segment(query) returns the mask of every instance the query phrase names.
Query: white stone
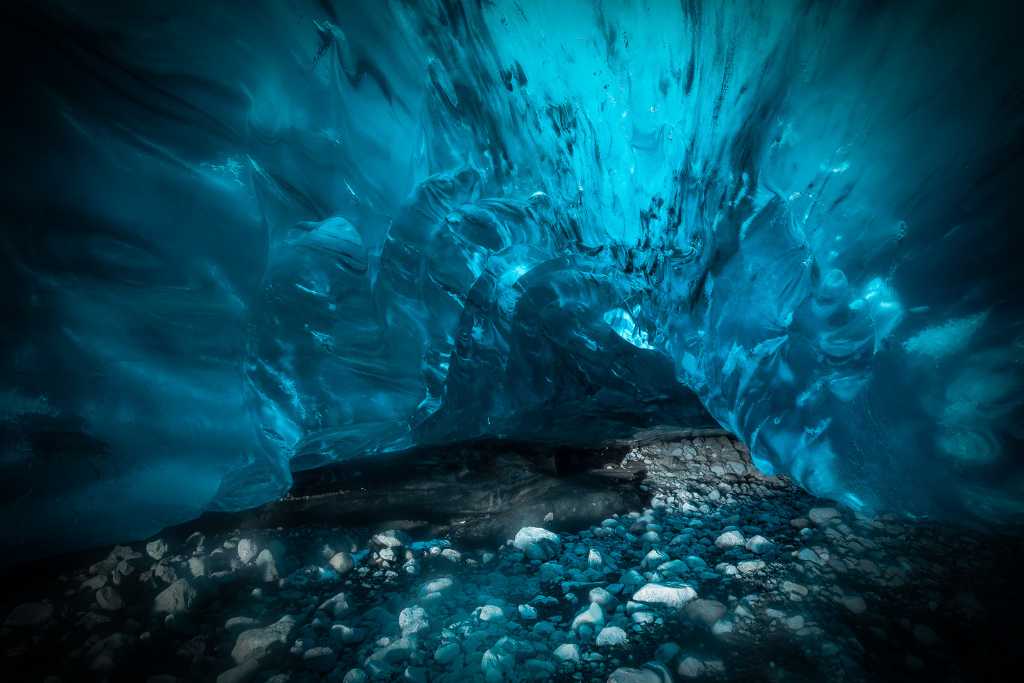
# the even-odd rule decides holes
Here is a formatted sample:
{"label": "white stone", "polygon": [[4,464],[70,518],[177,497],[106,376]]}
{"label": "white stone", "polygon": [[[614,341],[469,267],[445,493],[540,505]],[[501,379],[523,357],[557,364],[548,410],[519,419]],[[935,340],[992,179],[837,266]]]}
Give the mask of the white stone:
{"label": "white stone", "polygon": [[723,549],[728,549],[736,547],[743,546],[745,542],[743,535],[738,531],[734,530],[730,530],[719,535],[715,542],[716,547]]}
{"label": "white stone", "polygon": [[239,559],[245,564],[247,564],[257,557],[259,551],[255,541],[247,538],[243,538],[239,542],[236,549]]}
{"label": "white stone", "polygon": [[334,554],[329,561],[330,566],[338,573],[343,575],[350,571],[354,566],[354,562],[351,554],[346,551],[341,551]]}
{"label": "white stone", "polygon": [[622,629],[615,626],[609,626],[602,629],[598,634],[596,640],[596,644],[600,647],[613,647],[625,645],[627,641],[627,633]]}
{"label": "white stone", "polygon": [[692,587],[684,585],[680,586],[671,586],[653,583],[647,583],[631,597],[634,601],[649,604],[663,605],[672,608],[680,608],[698,596]]}
{"label": "white stone", "polygon": [[580,652],[577,644],[563,643],[556,648],[553,653],[554,657],[560,661],[577,663],[580,662]]}
{"label": "white stone", "polygon": [[561,543],[558,535],[545,529],[537,527],[524,527],[518,531],[513,541],[514,547],[524,552],[529,559],[544,561],[556,557],[561,547]]}
{"label": "white stone", "polygon": [[412,606],[401,611],[399,615],[399,624],[402,635],[406,637],[418,634],[429,629],[429,620],[426,612],[421,606]]}

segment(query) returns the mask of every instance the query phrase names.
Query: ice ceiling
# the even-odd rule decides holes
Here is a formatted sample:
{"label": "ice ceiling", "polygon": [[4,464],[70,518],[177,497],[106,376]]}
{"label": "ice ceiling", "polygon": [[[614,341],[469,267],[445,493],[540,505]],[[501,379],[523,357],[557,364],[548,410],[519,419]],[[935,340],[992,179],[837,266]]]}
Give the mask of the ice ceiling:
{"label": "ice ceiling", "polygon": [[1022,503],[1020,188],[1022,88],[1016,18],[991,6],[983,13],[962,3],[612,1],[41,3],[33,10],[5,10],[4,196],[1,436],[4,544],[31,554],[146,534],[210,508],[237,509],[273,499],[289,489],[290,471],[372,453],[487,436],[592,443],[657,424],[705,426],[709,415],[749,443],[759,467],[791,474],[810,490],[860,509],[981,518],[1020,514]]}

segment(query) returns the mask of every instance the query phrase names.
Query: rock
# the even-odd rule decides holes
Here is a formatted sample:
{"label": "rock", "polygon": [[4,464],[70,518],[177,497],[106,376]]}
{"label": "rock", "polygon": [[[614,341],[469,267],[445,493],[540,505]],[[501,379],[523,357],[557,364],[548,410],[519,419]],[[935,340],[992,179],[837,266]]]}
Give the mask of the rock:
{"label": "rock", "polygon": [[682,651],[679,645],[673,642],[667,642],[658,647],[655,654],[655,658],[660,662],[668,666],[678,655]]}
{"label": "rock", "polygon": [[116,611],[122,609],[124,605],[124,601],[117,590],[110,586],[105,586],[96,592],[95,597],[97,604],[103,609],[107,611]]}
{"label": "rock", "polygon": [[686,615],[690,620],[703,625],[709,628],[715,624],[725,613],[726,609],[725,605],[718,601],[706,599],[697,599],[688,603],[684,609]]}
{"label": "rock", "polygon": [[217,678],[217,683],[246,683],[254,679],[256,675],[260,670],[260,665],[258,660],[250,660],[234,667],[220,674]]}
{"label": "rock", "polygon": [[513,541],[514,547],[524,552],[529,559],[542,561],[551,559],[558,555],[561,545],[558,535],[545,529],[537,527],[524,527],[518,531]]}
{"label": "rock", "polygon": [[660,605],[672,608],[681,608],[687,603],[697,597],[696,591],[688,585],[681,585],[675,586],[652,583],[647,583],[631,597],[634,601],[649,604]]}
{"label": "rock", "polygon": [[827,524],[832,520],[839,516],[839,512],[836,508],[830,507],[822,507],[818,508],[812,508],[807,515],[811,522],[818,526],[822,526]]}
{"label": "rock", "polygon": [[761,560],[746,560],[737,563],[736,567],[739,573],[743,575],[748,575],[764,569],[766,567],[766,563]]}
{"label": "rock", "polygon": [[366,673],[360,669],[350,669],[345,675],[341,683],[366,683],[369,679]]}
{"label": "rock", "polygon": [[171,614],[177,614],[186,612],[191,609],[197,598],[198,593],[191,583],[186,579],[178,579],[157,595],[154,601],[154,611],[158,613]]}
{"label": "rock", "polygon": [[591,603],[589,606],[576,615],[571,624],[572,631],[575,631],[585,625],[589,625],[596,629],[601,627],[604,623],[604,614],[602,608],[597,603]]}
{"label": "rock", "polygon": [[771,550],[774,544],[763,536],[759,535],[756,535],[747,540],[746,545],[746,549],[756,554],[762,554]]}
{"label": "rock", "polygon": [[242,538],[238,543],[236,550],[239,558],[243,564],[247,564],[257,557],[259,550],[256,543],[252,539],[246,538]]}
{"label": "rock", "polygon": [[351,554],[345,551],[340,551],[333,555],[329,561],[330,566],[339,574],[342,575],[346,574],[354,568],[354,562]]}
{"label": "rock", "polygon": [[596,640],[597,647],[615,647],[625,645],[627,641],[627,633],[622,629],[615,626],[609,626],[602,629],[598,634]]}
{"label": "rock", "polygon": [[651,549],[642,560],[641,565],[644,569],[652,569],[668,561],[669,557],[667,554],[657,549]]}
{"label": "rock", "polygon": [[53,606],[47,603],[37,602],[39,603],[24,603],[19,605],[12,610],[5,620],[4,625],[7,626],[26,627],[37,626],[49,621],[53,614],[54,610]]}
{"label": "rock", "polygon": [[861,596],[848,596],[841,599],[841,604],[847,608],[851,612],[855,614],[861,614],[865,612],[867,608],[865,601]]}
{"label": "rock", "polygon": [[270,549],[263,549],[257,555],[254,563],[260,578],[263,582],[275,582],[280,578],[275,558]]}
{"label": "rock", "polygon": [[689,656],[682,659],[679,663],[676,670],[679,677],[686,679],[694,679],[702,677],[705,672],[705,666],[702,661],[693,656]]}
{"label": "rock", "polygon": [[485,651],[481,660],[481,670],[487,683],[498,683],[506,679],[508,675],[512,673],[515,663],[515,657],[497,645]]}
{"label": "rock", "polygon": [[588,568],[600,571],[604,566],[604,560],[602,554],[598,551],[592,548],[588,552],[587,560]]}
{"label": "rock", "polygon": [[671,675],[665,667],[657,662],[649,662],[641,668],[623,667],[614,670],[607,680],[607,683],[672,683],[672,679]]}
{"label": "rock", "polygon": [[452,662],[460,655],[460,648],[458,644],[453,642],[442,645],[437,648],[434,653],[434,660],[440,664],[444,665]]}
{"label": "rock", "polygon": [[430,626],[426,610],[419,606],[412,606],[401,611],[399,615],[399,626],[403,637],[409,637],[428,630]]}
{"label": "rock", "polygon": [[581,660],[579,648],[576,644],[567,643],[563,643],[556,648],[553,653],[554,657],[560,661],[565,662],[579,663]]}
{"label": "rock", "polygon": [[168,544],[162,539],[157,539],[145,545],[146,554],[155,561],[160,561],[168,553]]}
{"label": "rock", "polygon": [[537,610],[533,606],[525,604],[520,604],[518,607],[518,611],[521,619],[531,621],[536,620],[538,616]]}
{"label": "rock", "polygon": [[493,605],[486,605],[479,608],[478,616],[481,621],[492,623],[499,623],[505,621],[505,616],[504,612],[500,607]]}
{"label": "rock", "polygon": [[810,562],[820,565],[825,564],[824,560],[813,550],[805,547],[800,550],[797,556],[801,561]]}
{"label": "rock", "polygon": [[588,592],[589,602],[598,604],[605,610],[609,611],[614,608],[617,601],[615,597],[606,589],[599,587],[595,587]]}
{"label": "rock", "polygon": [[337,658],[334,652],[328,647],[324,647],[320,646],[311,648],[303,653],[303,662],[306,667],[314,671],[324,673],[331,671],[336,666]]}
{"label": "rock", "polygon": [[260,659],[275,649],[284,647],[296,625],[295,617],[286,616],[266,628],[250,629],[240,633],[231,652],[232,658],[238,663],[242,663],[252,659]]}
{"label": "rock", "polygon": [[715,541],[715,546],[721,549],[726,550],[731,548],[744,546],[745,540],[742,534],[739,531],[732,530],[722,533]]}
{"label": "rock", "polygon": [[209,572],[208,564],[206,558],[202,557],[193,557],[188,559],[188,569],[193,578],[199,578],[207,576]]}
{"label": "rock", "polygon": [[443,577],[429,581],[421,586],[420,593],[421,596],[426,596],[433,593],[440,593],[448,590],[453,587],[454,583],[452,579],[447,577]]}
{"label": "rock", "polygon": [[258,624],[257,620],[251,617],[237,616],[228,619],[225,623],[224,627],[229,633],[236,634]]}
{"label": "rock", "polygon": [[343,617],[350,612],[351,608],[347,600],[346,593],[340,592],[322,603],[318,609],[326,612],[337,619]]}
{"label": "rock", "polygon": [[393,549],[405,547],[409,544],[411,539],[403,532],[396,530],[387,530],[373,535],[370,542],[374,546],[378,548],[389,548]]}

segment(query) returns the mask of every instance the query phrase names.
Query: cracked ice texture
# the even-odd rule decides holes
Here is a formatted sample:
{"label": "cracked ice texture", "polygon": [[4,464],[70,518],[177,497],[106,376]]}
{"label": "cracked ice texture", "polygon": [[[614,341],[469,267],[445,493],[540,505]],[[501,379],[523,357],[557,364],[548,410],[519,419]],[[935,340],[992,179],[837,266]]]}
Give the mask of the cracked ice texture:
{"label": "cracked ice texture", "polygon": [[19,99],[2,114],[13,151],[4,159],[4,390],[2,395],[5,545],[28,545],[27,554],[149,533],[210,508],[238,510],[286,492],[292,471],[379,452],[488,436],[593,444],[657,424],[705,426],[712,417],[745,440],[760,468],[790,473],[809,489],[861,509],[988,518],[1021,513],[1021,313],[1016,194],[1021,145],[1020,62],[1010,19],[995,10],[933,3],[865,4],[758,2],[429,2],[135,4],[44,3],[6,18],[5,84]]}

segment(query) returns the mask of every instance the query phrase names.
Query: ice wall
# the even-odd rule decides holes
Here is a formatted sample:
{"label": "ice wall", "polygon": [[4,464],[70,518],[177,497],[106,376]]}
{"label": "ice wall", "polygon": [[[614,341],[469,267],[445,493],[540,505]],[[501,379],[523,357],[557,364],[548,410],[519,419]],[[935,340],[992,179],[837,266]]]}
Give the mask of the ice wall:
{"label": "ice wall", "polygon": [[3,11],[5,93],[3,217],[3,390],[0,394],[4,541],[28,554],[145,534],[209,508],[257,505],[288,490],[291,470],[414,445],[493,436],[590,443],[654,424],[707,425],[706,412],[747,441],[760,467],[790,473],[813,491],[862,509],[982,518],[1021,514],[1021,327],[1016,198],[1022,135],[1021,73],[1013,9],[972,9],[964,3],[700,2],[428,2],[52,3]]}

